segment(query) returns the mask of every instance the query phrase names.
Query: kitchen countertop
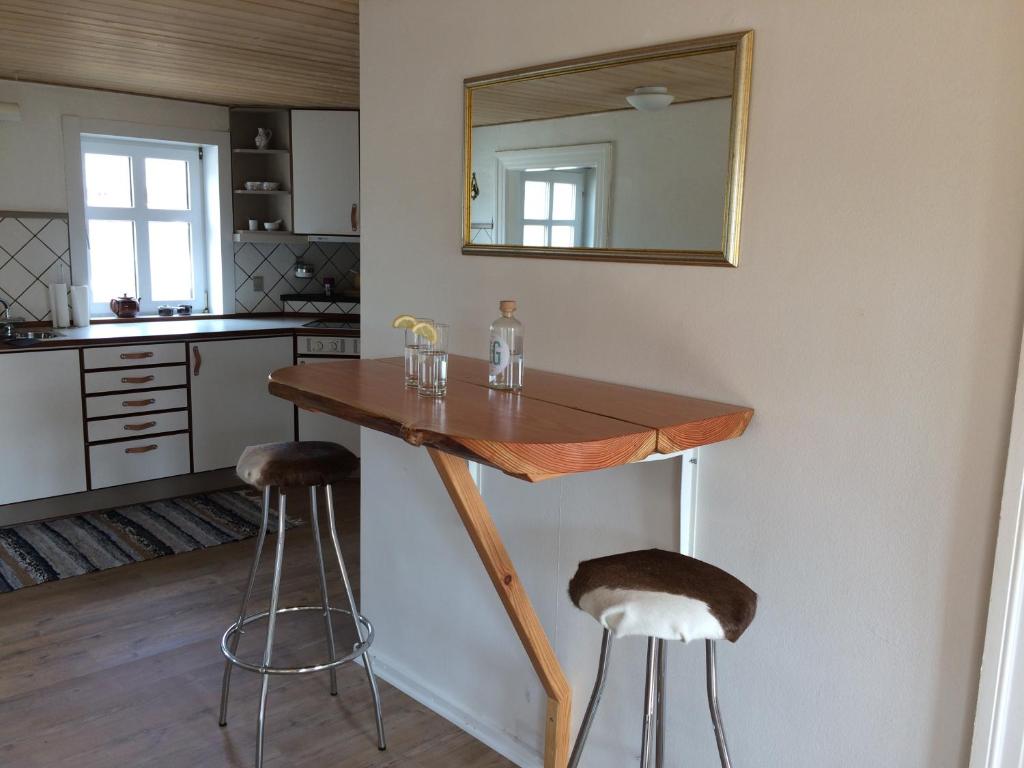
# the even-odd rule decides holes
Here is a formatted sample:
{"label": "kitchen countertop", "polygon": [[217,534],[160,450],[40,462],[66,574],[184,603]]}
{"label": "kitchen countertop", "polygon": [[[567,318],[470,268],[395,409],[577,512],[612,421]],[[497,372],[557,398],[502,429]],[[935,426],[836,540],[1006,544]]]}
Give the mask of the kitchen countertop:
{"label": "kitchen countertop", "polygon": [[[282,315],[253,318],[231,317],[195,317],[187,319],[165,319],[95,323],[88,326],[56,329],[62,336],[56,339],[41,340],[31,346],[10,346],[0,342],[0,352],[23,352],[107,344],[172,341],[219,335],[236,336],[272,336],[282,332],[314,335],[358,337],[358,331],[326,328],[303,328],[303,324],[318,319],[334,320],[331,316],[320,317]],[[40,330],[51,330],[47,327]]]}

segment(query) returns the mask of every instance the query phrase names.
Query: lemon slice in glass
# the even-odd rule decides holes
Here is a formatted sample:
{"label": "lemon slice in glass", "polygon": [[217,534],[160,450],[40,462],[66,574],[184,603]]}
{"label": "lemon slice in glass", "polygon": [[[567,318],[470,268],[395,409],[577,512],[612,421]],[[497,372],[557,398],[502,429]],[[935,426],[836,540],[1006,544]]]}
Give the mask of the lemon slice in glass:
{"label": "lemon slice in glass", "polygon": [[415,317],[407,314],[400,314],[394,318],[392,325],[393,328],[402,329],[412,329],[418,322]]}
{"label": "lemon slice in glass", "polygon": [[430,322],[418,322],[412,326],[411,331],[431,343],[436,343],[438,339],[437,329]]}

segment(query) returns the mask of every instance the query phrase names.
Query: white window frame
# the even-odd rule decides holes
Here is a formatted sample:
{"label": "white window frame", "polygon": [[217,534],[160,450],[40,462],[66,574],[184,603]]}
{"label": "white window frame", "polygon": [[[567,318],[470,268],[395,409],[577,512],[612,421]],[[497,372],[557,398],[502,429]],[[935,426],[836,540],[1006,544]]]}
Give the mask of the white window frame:
{"label": "white window frame", "polygon": [[535,168],[592,168],[594,176],[593,233],[593,247],[604,249],[609,241],[612,176],[613,172],[613,145],[609,142],[601,143],[496,151],[496,216],[495,226],[497,243],[510,243],[509,236],[513,231],[515,214],[513,208],[521,174],[517,172]]}
{"label": "white window frame", "polygon": [[[203,185],[206,220],[205,227],[208,296],[203,301],[197,300],[193,308],[195,313],[206,310],[215,315],[233,312],[235,307],[235,270],[233,258],[231,159],[231,138],[228,130],[177,127],[67,115],[61,117],[64,167],[67,193],[72,280],[77,285],[89,284],[89,274],[85,231],[83,173],[81,154],[81,141],[84,136],[94,135],[198,146],[203,148]],[[101,314],[110,317],[109,306]]]}
{"label": "white window frame", "polygon": [[[552,226],[572,226],[574,230],[574,241],[572,247],[579,247],[583,245],[586,181],[585,168],[573,170],[526,171],[514,173],[517,180],[514,186],[514,194],[509,195],[509,210],[508,214],[512,236],[508,242],[521,245],[523,241],[523,227],[530,225],[543,226],[545,230],[545,247],[551,247]],[[527,181],[540,181],[548,185],[548,216],[543,219],[528,219],[523,215],[524,209],[525,185]],[[575,219],[553,219],[554,191],[554,183],[572,184],[575,188]]]}
{"label": "white window frame", "polygon": [[[88,181],[85,177],[84,160],[86,154],[102,154],[129,157],[131,166],[132,208],[89,206],[86,193],[84,197],[85,236],[88,249],[88,224],[91,219],[102,220],[131,221],[134,228],[136,260],[136,283],[133,289],[126,285],[125,291],[139,298],[141,314],[155,314],[161,304],[200,304],[205,307],[207,291],[207,263],[205,239],[205,207],[202,180],[203,172],[199,146],[101,136],[82,135],[81,156],[83,164],[83,189],[87,190]],[[156,301],[152,296],[149,248],[149,222],[184,222],[189,224],[192,265],[192,296],[164,297]],[[147,158],[180,160],[186,162],[189,206],[187,210],[148,209],[145,177],[145,162]],[[93,296],[91,300],[91,315],[109,313],[110,296]],[[87,259],[91,269],[91,253]]]}

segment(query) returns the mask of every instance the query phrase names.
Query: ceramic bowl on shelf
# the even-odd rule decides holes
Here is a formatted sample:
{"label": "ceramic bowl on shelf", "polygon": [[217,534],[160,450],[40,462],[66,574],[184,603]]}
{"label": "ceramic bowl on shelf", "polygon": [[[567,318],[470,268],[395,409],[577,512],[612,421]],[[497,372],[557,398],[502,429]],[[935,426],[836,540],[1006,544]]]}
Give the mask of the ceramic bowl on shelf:
{"label": "ceramic bowl on shelf", "polygon": [[245,190],[250,191],[257,191],[261,189],[261,182],[257,181],[246,181],[244,184]]}
{"label": "ceramic bowl on shelf", "polygon": [[260,188],[264,191],[277,191],[280,186],[280,182],[263,181]]}
{"label": "ceramic bowl on shelf", "polygon": [[264,222],[263,226],[266,231],[276,231],[280,229],[282,222],[281,220],[274,221]]}

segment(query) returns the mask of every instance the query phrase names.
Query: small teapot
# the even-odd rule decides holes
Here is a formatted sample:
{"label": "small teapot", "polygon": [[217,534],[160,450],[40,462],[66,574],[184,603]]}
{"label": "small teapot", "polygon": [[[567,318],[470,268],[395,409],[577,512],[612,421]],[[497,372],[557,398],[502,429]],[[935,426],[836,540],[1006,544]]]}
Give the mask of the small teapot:
{"label": "small teapot", "polygon": [[118,318],[133,318],[139,313],[140,309],[139,301],[124,294],[122,297],[110,300],[110,308]]}
{"label": "small teapot", "polygon": [[258,128],[258,132],[255,138],[255,144],[258,150],[267,149],[271,140],[273,134],[272,130],[265,128]]}

